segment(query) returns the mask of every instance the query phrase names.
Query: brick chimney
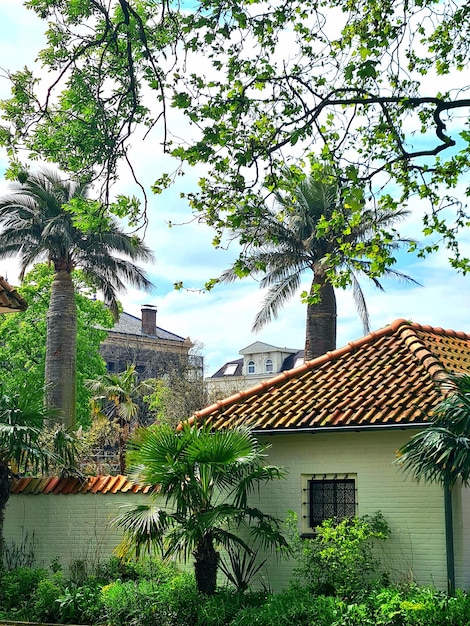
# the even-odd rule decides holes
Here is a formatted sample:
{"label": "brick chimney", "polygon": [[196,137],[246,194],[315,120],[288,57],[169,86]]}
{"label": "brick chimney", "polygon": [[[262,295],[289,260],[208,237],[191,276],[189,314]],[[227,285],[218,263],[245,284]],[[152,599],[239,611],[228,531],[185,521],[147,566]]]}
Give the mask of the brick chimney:
{"label": "brick chimney", "polygon": [[141,308],[142,325],[141,329],[143,334],[151,336],[156,336],[156,320],[157,310],[156,306],[150,305],[143,305]]}

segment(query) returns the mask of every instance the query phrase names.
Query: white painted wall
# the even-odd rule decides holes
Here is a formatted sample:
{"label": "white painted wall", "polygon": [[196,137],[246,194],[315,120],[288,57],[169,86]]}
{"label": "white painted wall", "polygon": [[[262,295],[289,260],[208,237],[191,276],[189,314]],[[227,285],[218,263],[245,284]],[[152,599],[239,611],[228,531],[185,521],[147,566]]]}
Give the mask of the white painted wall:
{"label": "white painted wall", "polygon": [[[378,430],[374,432],[338,432],[321,434],[279,435],[264,438],[271,446],[268,462],[286,467],[289,472],[287,479],[270,484],[253,502],[263,510],[285,519],[289,508],[301,516],[303,499],[301,476],[306,474],[345,473],[357,475],[358,515],[382,511],[392,528],[391,538],[384,544],[384,559],[395,579],[433,585],[447,589],[443,496],[442,489],[435,485],[417,484],[406,478],[394,462],[395,453],[410,436],[410,432]],[[108,558],[120,539],[120,534],[111,524],[121,504],[145,502],[148,496],[140,494],[97,494],[67,495],[11,495],[7,508],[4,532],[7,541],[21,542],[25,532],[35,536],[37,565],[47,565],[57,556],[65,565],[76,559],[86,558],[92,562]],[[470,584],[470,490],[456,488],[454,495],[456,574],[457,587],[468,589]],[[272,557],[265,568],[265,583],[273,589],[285,588],[291,577],[293,564],[279,561]]]}

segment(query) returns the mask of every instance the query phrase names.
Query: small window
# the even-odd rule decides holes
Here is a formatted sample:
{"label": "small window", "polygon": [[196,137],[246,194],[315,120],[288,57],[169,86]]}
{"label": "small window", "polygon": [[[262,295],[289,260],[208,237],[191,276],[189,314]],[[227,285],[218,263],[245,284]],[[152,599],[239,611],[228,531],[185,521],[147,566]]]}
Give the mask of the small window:
{"label": "small window", "polygon": [[248,374],[255,374],[255,364],[252,360],[248,362],[248,369],[247,367]]}
{"label": "small window", "polygon": [[225,369],[223,373],[224,376],[233,375],[235,374],[237,368],[237,364],[235,363],[231,364],[228,364]]}
{"label": "small window", "polygon": [[265,372],[268,373],[273,373],[274,369],[273,363],[272,359],[268,358],[265,362]]}
{"label": "small window", "polygon": [[352,517],[356,515],[356,480],[346,475],[343,477],[325,475],[318,477],[314,476],[307,480],[307,485],[306,489],[307,493],[307,523],[306,525],[310,530],[315,528],[322,523],[325,519],[334,518],[340,520],[346,517]]}
{"label": "small window", "polygon": [[116,363],[112,361],[108,361],[106,364],[107,371],[110,372],[116,372],[117,370],[117,365]]}
{"label": "small window", "polygon": [[142,364],[137,364],[135,369],[138,374],[144,374],[146,371],[146,365]]}

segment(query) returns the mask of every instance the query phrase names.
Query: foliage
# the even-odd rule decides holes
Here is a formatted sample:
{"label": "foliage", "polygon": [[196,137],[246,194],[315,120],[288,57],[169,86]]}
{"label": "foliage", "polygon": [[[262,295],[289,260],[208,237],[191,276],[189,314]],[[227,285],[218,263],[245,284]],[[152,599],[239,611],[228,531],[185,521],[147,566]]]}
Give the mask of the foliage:
{"label": "foliage", "polygon": [[36,620],[41,622],[98,624],[105,623],[109,626],[154,626],[244,626],[249,623],[258,626],[390,626],[467,626],[470,620],[470,595],[459,590],[453,597],[435,589],[413,585],[398,587],[375,588],[355,600],[313,594],[311,589],[305,586],[292,587],[280,593],[240,593],[228,588],[221,588],[211,597],[197,593],[194,576],[162,561],[121,562],[113,558],[79,580],[70,578],[60,571],[50,572],[44,569],[20,568],[0,574],[0,618],[11,620]]}
{"label": "foliage", "polygon": [[0,605],[5,612],[15,607],[20,612],[22,607],[17,604],[27,605],[31,600],[36,590],[38,583],[43,579],[47,577],[47,570],[43,569],[32,569],[28,567],[21,567],[11,571],[0,571]]}
{"label": "foliage", "polygon": [[324,521],[316,530],[315,538],[302,539],[298,532],[296,515],[291,512],[287,522],[294,556],[297,562],[296,578],[302,585],[306,585],[312,592],[351,598],[364,593],[378,576],[380,563],[373,550],[376,540],[384,540],[389,536],[390,528],[380,512],[373,515],[337,520],[333,518]]}
{"label": "foliage", "polygon": [[[27,273],[18,291],[28,302],[28,309],[19,316],[5,315],[0,317],[0,360],[2,364],[2,379],[10,386],[19,387],[27,381],[35,380],[40,387],[44,382],[44,368],[46,348],[46,315],[48,310],[53,273],[52,267],[40,263]],[[84,384],[86,379],[95,378],[105,372],[105,364],[99,353],[99,346],[106,336],[106,328],[111,327],[113,323],[111,315],[102,302],[92,298],[82,274],[77,270],[73,275],[75,286],[75,296],[77,307],[77,420],[79,425],[86,426],[90,425],[90,412],[89,403],[91,394]]]}
{"label": "foliage", "polygon": [[193,575],[186,573],[179,573],[167,581],[142,580],[137,582],[114,583],[103,588],[102,597],[106,618],[111,626],[151,626],[156,623],[166,626],[178,626],[182,624],[195,624],[198,604],[198,596]]}
{"label": "foliage", "polygon": [[470,481],[470,374],[463,373],[448,376],[447,382],[443,384],[443,389],[447,395],[433,411],[429,418],[430,425],[412,437],[398,452],[398,464],[406,471],[410,472],[414,478],[452,486],[459,480],[468,485]]}
{"label": "foliage", "polygon": [[166,505],[165,509],[153,504],[143,505],[126,510],[115,521],[126,532],[122,548],[123,553],[134,551],[139,556],[142,548],[162,550],[166,557],[175,556],[188,560],[191,554],[194,558],[197,585],[199,590],[210,595],[215,592],[219,557],[216,547],[234,544],[249,552],[251,548],[238,532],[247,531],[250,543],[266,548],[287,548],[278,519],[264,513],[250,504],[249,497],[261,484],[284,477],[283,469],[264,464],[265,450],[247,428],[240,428],[212,432],[209,426],[184,423],[179,431],[165,425],[159,425],[139,430],[129,444],[128,461],[131,475],[136,482],[153,486],[158,485],[158,497],[163,499]]}
{"label": "foliage", "polygon": [[[467,272],[470,261],[458,248],[459,233],[468,226],[469,216],[457,190],[470,165],[466,90],[469,47],[466,25],[470,11],[466,2],[439,3],[435,0],[363,0],[356,2],[345,0],[274,0],[231,3],[199,1],[188,7],[169,2],[29,0],[26,4],[45,24],[47,43],[37,55],[44,68],[35,75],[27,68],[11,74],[12,97],[2,103],[4,122],[0,139],[12,158],[12,175],[22,170],[17,161],[22,149],[34,157],[57,162],[63,169],[101,179],[106,196],[122,162],[130,166],[129,146],[134,131],[140,124],[148,134],[158,133],[158,144],[188,165],[204,164],[198,191],[187,195],[194,210],[217,229],[217,246],[224,226],[234,230],[263,210],[266,193],[282,184],[280,173],[286,165],[301,179],[295,163],[320,156],[329,162],[341,184],[343,199],[358,217],[366,197],[373,196],[378,207],[394,211],[410,200],[426,199],[429,209],[423,220],[423,233],[436,235],[422,253],[444,246],[454,267]],[[118,198],[112,210],[136,220],[140,211],[135,198]],[[153,187],[158,194],[175,179],[177,172],[162,172]],[[380,250],[370,250],[371,260],[381,262]],[[176,125],[171,128],[170,104]]]}
{"label": "foliage", "polygon": [[227,579],[234,587],[240,593],[246,592],[257,578],[260,579],[260,573],[267,559],[260,560],[258,557],[258,550],[249,551],[241,550],[238,546],[230,545],[226,549],[226,556],[221,558],[220,563],[220,567]]}
{"label": "foliage", "polygon": [[92,411],[95,418],[103,417],[115,426],[117,437],[117,445],[119,449],[118,467],[120,474],[124,475],[126,470],[125,457],[126,443],[134,428],[143,424],[140,420],[140,407],[138,401],[147,394],[152,393],[154,389],[155,381],[151,379],[138,382],[138,376],[134,365],[129,365],[122,373],[106,373],[93,380],[86,380],[85,384],[92,394],[91,403]]}

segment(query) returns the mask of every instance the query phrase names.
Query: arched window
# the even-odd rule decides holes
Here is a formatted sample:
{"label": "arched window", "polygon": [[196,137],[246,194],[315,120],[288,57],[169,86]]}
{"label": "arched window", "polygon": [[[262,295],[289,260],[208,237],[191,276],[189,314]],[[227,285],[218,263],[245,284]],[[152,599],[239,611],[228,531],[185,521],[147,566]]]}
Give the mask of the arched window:
{"label": "arched window", "polygon": [[272,359],[268,358],[265,362],[265,372],[268,373],[273,373],[274,370],[273,363]]}
{"label": "arched window", "polygon": [[248,374],[255,374],[255,362],[251,360],[251,361],[248,362],[248,369],[247,367]]}

